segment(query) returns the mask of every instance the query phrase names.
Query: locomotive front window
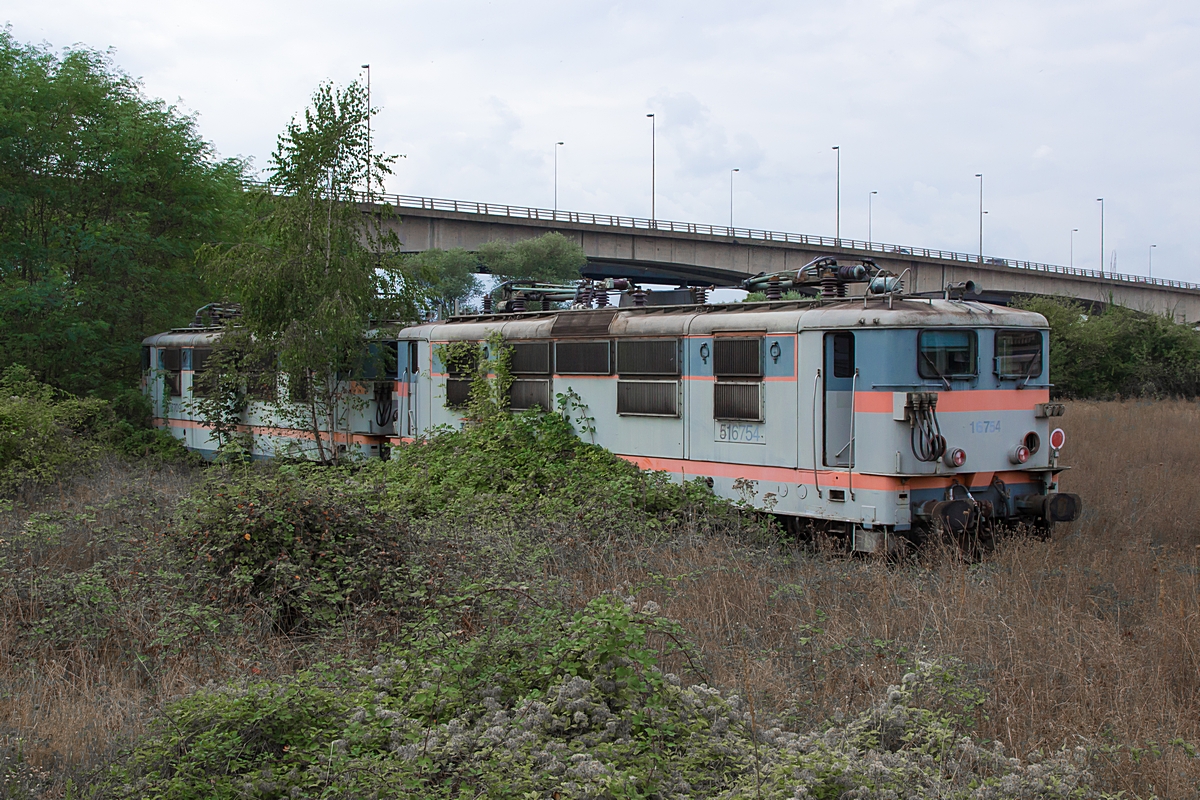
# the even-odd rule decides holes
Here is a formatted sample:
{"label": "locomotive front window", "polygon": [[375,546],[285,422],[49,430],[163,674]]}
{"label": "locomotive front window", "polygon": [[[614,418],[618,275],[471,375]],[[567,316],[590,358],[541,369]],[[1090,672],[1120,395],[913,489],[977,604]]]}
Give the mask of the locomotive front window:
{"label": "locomotive front window", "polygon": [[995,335],[995,374],[1003,379],[1030,379],[1040,377],[1043,369],[1043,336],[1041,331],[1019,330],[1015,331],[998,331]]}
{"label": "locomotive front window", "polygon": [[977,339],[975,331],[959,330],[923,331],[919,334],[918,345],[918,373],[923,378],[935,378],[940,379],[972,377],[977,374]]}

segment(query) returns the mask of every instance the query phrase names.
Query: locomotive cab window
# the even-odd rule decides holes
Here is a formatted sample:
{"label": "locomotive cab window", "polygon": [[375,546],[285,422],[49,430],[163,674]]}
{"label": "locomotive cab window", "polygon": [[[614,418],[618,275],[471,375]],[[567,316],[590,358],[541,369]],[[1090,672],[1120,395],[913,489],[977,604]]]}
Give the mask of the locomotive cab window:
{"label": "locomotive cab window", "polygon": [[968,378],[977,376],[977,337],[975,331],[965,330],[927,330],[920,332],[918,339],[918,372],[921,377],[946,380],[952,378]]}
{"label": "locomotive cab window", "polygon": [[1043,335],[1041,331],[1031,330],[996,331],[995,338],[995,374],[1002,379],[1029,379],[1041,377],[1043,368]]}
{"label": "locomotive cab window", "polygon": [[855,358],[854,337],[853,333],[845,332],[832,334],[833,363],[832,368],[834,378],[853,378],[855,365]]}
{"label": "locomotive cab window", "polygon": [[182,397],[182,362],[181,349],[176,347],[159,349],[160,367],[163,370],[169,396],[174,397]]}

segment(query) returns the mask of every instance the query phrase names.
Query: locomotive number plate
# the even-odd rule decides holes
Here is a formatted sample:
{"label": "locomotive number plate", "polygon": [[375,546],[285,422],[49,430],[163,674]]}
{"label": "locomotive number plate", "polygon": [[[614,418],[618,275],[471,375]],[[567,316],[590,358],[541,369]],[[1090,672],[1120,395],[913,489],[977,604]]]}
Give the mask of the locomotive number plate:
{"label": "locomotive number plate", "polygon": [[766,439],[762,425],[750,423],[724,422],[717,421],[715,429],[715,441],[721,443],[735,443],[766,444]]}

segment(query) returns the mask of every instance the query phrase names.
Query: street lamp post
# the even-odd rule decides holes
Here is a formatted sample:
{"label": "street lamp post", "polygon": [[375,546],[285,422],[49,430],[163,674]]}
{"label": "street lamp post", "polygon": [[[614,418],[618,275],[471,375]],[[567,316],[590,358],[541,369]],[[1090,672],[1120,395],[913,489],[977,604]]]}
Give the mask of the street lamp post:
{"label": "street lamp post", "polygon": [[1072,229],[1070,237],[1070,255],[1069,266],[1073,267],[1073,234],[1079,230],[1077,229]]}
{"label": "street lamp post", "polygon": [[840,146],[833,146],[832,149],[837,153],[836,182],[835,224],[835,237],[840,247]]}
{"label": "street lamp post", "polygon": [[1100,271],[1102,278],[1104,273],[1105,242],[1104,229],[1105,222],[1104,203],[1104,198],[1096,198],[1100,205]]}
{"label": "street lamp post", "polygon": [[870,191],[868,198],[869,203],[868,226],[868,248],[869,250],[873,240],[872,235],[872,219],[873,213],[872,206],[873,196],[877,195],[878,191]]}
{"label": "street lamp post", "polygon": [[369,64],[363,64],[362,67],[366,72],[367,79],[366,90],[367,98],[366,121],[366,147],[367,151],[366,162],[366,176],[367,202],[371,203],[371,144],[370,129],[371,107],[370,101],[371,93],[371,76]]}
{"label": "street lamp post", "polygon": [[1153,249],[1158,246],[1155,244],[1151,244],[1148,249],[1148,277],[1152,278],[1152,259]]}
{"label": "street lamp post", "polygon": [[656,185],[655,187],[656,177],[656,119],[654,113],[648,113],[646,116],[651,119],[652,123],[652,194],[651,192],[652,207],[651,219],[652,225],[656,220],[655,195]]}
{"label": "street lamp post", "polygon": [[734,226],[734,173],[741,171],[737,168],[733,168],[730,172],[730,220],[731,236],[732,234],[732,230]]}
{"label": "street lamp post", "polygon": [[557,218],[557,148],[565,143],[560,141],[555,143],[554,148],[554,206],[555,218]]}
{"label": "street lamp post", "polygon": [[983,209],[983,174],[978,172],[975,176],[979,179],[980,183],[979,206],[979,261],[982,265],[983,259],[983,234],[984,214],[986,213]]}

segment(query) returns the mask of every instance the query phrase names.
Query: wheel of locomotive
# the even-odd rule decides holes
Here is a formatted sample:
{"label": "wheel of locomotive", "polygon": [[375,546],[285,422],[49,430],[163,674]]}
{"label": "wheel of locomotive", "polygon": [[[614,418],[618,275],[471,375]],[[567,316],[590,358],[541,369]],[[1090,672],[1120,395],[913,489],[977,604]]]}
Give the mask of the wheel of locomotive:
{"label": "wheel of locomotive", "polygon": [[804,518],[793,515],[777,515],[777,519],[780,521],[787,536],[792,541],[798,543],[811,543],[813,539],[813,527],[810,521]]}

